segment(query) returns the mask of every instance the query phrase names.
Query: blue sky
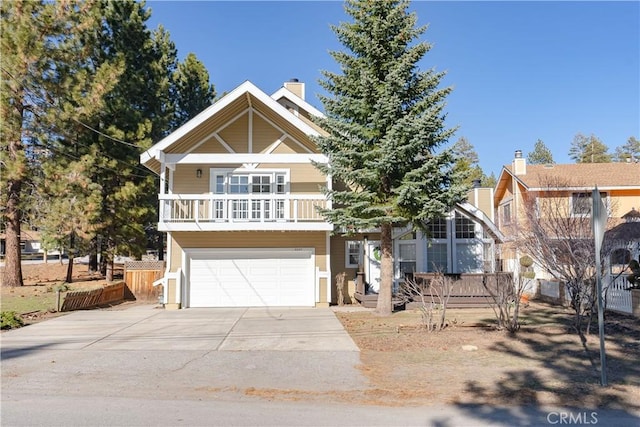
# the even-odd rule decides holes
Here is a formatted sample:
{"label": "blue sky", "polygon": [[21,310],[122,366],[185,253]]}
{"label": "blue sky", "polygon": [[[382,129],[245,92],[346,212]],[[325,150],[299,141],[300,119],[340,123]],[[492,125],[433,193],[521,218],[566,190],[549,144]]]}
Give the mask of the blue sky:
{"label": "blue sky", "polygon": [[[447,99],[447,126],[459,128],[451,143],[463,136],[476,148],[484,172],[499,174],[502,165],[511,163],[515,149],[521,149],[525,155],[532,150],[537,139],[542,139],[551,150],[557,163],[571,163],[567,152],[576,133],[597,135],[612,151],[633,136],[640,139],[640,3],[636,1],[614,2],[541,1],[529,2],[502,2],[414,1],[409,8],[418,14],[418,24],[430,24],[422,39],[434,45],[420,63],[420,68],[447,72],[441,86],[453,86],[453,92]],[[323,111],[318,99],[320,70],[340,71],[328,51],[343,49],[329,26],[349,19],[339,1],[224,2],[220,1],[147,1],[153,12],[148,24],[151,29],[161,24],[170,32],[181,59],[192,51],[205,64],[218,94],[224,94],[248,79],[270,95],[292,77],[306,83],[306,100]]]}

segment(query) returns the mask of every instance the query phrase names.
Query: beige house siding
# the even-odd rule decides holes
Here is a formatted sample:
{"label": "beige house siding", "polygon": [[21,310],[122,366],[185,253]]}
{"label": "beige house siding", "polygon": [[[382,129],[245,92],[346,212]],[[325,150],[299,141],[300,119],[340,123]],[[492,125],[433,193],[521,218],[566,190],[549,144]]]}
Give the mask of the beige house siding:
{"label": "beige house siding", "polygon": [[266,169],[288,169],[290,172],[290,190],[292,194],[316,194],[321,193],[320,186],[326,186],[326,178],[316,167],[311,164],[270,164],[268,165],[260,166]]}
{"label": "beige house siding", "polygon": [[360,233],[349,236],[335,235],[331,237],[331,269],[332,275],[331,279],[332,291],[332,304],[337,304],[337,285],[336,276],[342,272],[346,272],[346,281],[349,282],[347,294],[350,295],[355,289],[355,285],[354,281],[358,269],[346,267],[346,241],[363,241],[366,234],[369,241],[380,240],[380,233]]}
{"label": "beige house siding", "polygon": [[[171,243],[170,271],[174,272],[182,267],[183,249],[202,248],[294,248],[314,248],[315,266],[321,272],[326,272],[327,260],[330,250],[326,246],[326,232],[268,232],[252,231],[250,232],[173,232]],[[320,294],[317,303],[322,304],[327,302],[327,281],[324,277],[319,279]],[[175,281],[170,279],[168,289],[168,303],[175,303]]]}
{"label": "beige house siding", "polygon": [[[293,194],[317,194],[321,193],[320,188],[326,185],[326,179],[318,169],[311,164],[304,164],[262,164],[257,169],[274,170],[289,170],[290,176],[290,192]],[[176,169],[173,174],[173,193],[178,194],[200,194],[210,192],[210,169],[213,165],[198,165],[188,164],[186,165],[177,165]],[[220,165],[219,169],[227,169],[242,168],[241,164],[235,165]],[[197,178],[197,169],[202,170],[202,176]]]}
{"label": "beige house siding", "polygon": [[468,196],[468,202],[479,209],[490,219],[494,222],[493,203],[493,188],[475,188],[470,190]]}
{"label": "beige house siding", "polygon": [[620,218],[634,208],[637,210],[640,209],[640,190],[619,190],[610,192],[611,204],[614,211],[612,214],[613,217]]}
{"label": "beige house siding", "polygon": [[252,153],[263,153],[277,140],[283,136],[282,132],[274,127],[256,114],[253,114],[253,142]]}
{"label": "beige house siding", "polygon": [[213,136],[193,149],[192,153],[213,154],[226,154],[230,152]]}
{"label": "beige house siding", "polygon": [[304,150],[289,138],[285,138],[283,142],[276,147],[273,151],[274,154],[295,154]]}
{"label": "beige house siding", "polygon": [[249,123],[248,114],[245,114],[219,132],[218,133],[221,138],[237,153],[247,153],[248,149]]}
{"label": "beige house siding", "polygon": [[[210,191],[209,184],[209,166],[197,165],[187,164],[189,165],[177,165],[176,169],[173,174],[173,194],[198,194],[207,193]],[[196,174],[197,169],[201,169],[202,173],[202,178],[197,178]]]}

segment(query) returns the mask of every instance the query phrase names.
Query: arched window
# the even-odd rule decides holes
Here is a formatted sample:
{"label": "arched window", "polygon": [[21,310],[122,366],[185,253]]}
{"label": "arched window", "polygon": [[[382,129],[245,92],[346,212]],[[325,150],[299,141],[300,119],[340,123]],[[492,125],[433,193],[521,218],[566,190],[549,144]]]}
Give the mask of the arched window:
{"label": "arched window", "polygon": [[611,273],[616,274],[621,272],[625,270],[629,264],[631,260],[631,253],[628,249],[622,248],[618,248],[613,251],[610,256]]}

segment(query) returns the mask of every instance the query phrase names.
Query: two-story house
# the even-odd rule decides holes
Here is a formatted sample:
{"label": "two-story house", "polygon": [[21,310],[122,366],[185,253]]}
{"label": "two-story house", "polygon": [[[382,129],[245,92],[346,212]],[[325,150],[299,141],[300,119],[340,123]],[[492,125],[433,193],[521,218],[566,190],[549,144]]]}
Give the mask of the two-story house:
{"label": "two-story house", "polygon": [[[159,230],[167,233],[166,272],[158,284],[162,284],[165,307],[288,306],[326,306],[335,301],[335,275],[345,271],[350,280],[362,268],[373,291],[377,290],[379,231],[372,230],[345,237],[317,212],[317,208],[332,208],[321,190],[336,184],[315,167],[312,162],[327,162],[312,140],[323,132],[311,119],[323,114],[306,101],[304,83],[293,80],[270,96],[246,81],[141,155],[141,163],[159,175]],[[394,230],[394,253],[396,277],[400,280],[405,272],[426,271],[437,268],[450,272],[476,272],[493,271],[495,238],[499,233],[480,202],[491,196],[491,189],[475,189],[470,196],[479,208],[467,203],[457,206],[448,217],[430,223],[431,236],[401,228]]]}
{"label": "two-story house", "polygon": [[[494,193],[494,207],[497,226],[507,238],[514,237],[519,227],[526,227],[527,212],[540,207],[544,204],[557,206],[565,215],[586,220],[590,219],[592,204],[592,190],[597,186],[607,208],[609,219],[607,223],[610,228],[622,222],[625,214],[640,206],[640,163],[592,163],[570,164],[529,165],[518,149],[511,165],[504,166],[500,174]],[[503,269],[509,271],[517,271],[517,258],[524,254],[514,245],[506,245],[502,252]],[[538,278],[545,278],[543,271],[538,271]]]}

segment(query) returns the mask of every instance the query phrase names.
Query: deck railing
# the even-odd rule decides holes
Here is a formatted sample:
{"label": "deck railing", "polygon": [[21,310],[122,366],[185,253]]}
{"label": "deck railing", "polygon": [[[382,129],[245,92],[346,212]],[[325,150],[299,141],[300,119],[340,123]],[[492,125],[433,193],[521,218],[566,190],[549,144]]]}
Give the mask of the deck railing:
{"label": "deck railing", "polygon": [[183,194],[168,194],[159,196],[160,202],[160,221],[174,223],[194,223],[207,222],[216,223],[279,222],[325,222],[325,218],[317,210],[327,207],[327,199],[322,195],[303,195],[299,194],[287,195],[224,194],[201,195]]}

